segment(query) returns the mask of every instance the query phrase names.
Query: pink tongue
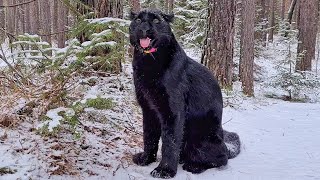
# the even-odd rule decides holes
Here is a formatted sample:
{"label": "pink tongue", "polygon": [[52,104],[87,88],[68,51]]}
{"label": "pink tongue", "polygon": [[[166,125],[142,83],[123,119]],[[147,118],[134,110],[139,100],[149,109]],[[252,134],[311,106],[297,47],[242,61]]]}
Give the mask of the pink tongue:
{"label": "pink tongue", "polygon": [[141,47],[145,49],[145,48],[149,47],[151,39],[150,38],[146,38],[144,39],[140,39],[140,43]]}

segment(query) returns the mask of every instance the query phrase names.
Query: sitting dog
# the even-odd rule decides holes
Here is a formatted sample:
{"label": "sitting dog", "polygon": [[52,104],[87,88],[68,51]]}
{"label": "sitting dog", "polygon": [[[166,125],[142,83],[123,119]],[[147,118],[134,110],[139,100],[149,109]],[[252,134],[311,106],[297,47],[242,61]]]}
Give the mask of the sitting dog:
{"label": "sitting dog", "polygon": [[[221,89],[211,73],[207,68],[188,57],[177,41],[171,29],[170,24],[173,20],[173,15],[168,15],[156,10],[144,10],[137,14],[131,13],[130,36],[130,43],[134,47],[133,66],[135,91],[137,100],[142,109],[143,115],[143,130],[144,152],[133,155],[133,162],[139,165],[144,166],[156,161],[156,157],[158,149],[159,139],[162,138],[162,158],[159,166],[151,172],[152,176],[158,178],[171,178],[175,176],[177,172],[177,167],[179,162],[183,164],[183,169],[193,173],[200,173],[210,168],[226,165],[229,159],[234,157],[240,153],[240,142],[238,134],[224,131],[221,123],[222,119],[223,103]],[[227,148],[226,143],[234,147]]]}

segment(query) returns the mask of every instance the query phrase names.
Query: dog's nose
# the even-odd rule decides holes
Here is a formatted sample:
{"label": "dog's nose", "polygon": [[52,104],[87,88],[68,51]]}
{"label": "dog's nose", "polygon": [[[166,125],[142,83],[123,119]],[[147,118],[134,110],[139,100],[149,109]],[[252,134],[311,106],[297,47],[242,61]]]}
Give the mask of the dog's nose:
{"label": "dog's nose", "polygon": [[142,30],[144,38],[145,37],[146,37],[149,30]]}

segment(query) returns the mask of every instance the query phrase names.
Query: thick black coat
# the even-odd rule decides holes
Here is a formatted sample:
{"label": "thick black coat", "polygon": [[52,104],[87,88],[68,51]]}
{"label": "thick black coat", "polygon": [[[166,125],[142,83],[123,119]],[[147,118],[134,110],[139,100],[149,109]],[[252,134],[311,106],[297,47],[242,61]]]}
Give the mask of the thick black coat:
{"label": "thick black coat", "polygon": [[[151,176],[163,178],[170,178],[175,176],[179,161],[184,164],[182,169],[195,173],[200,173],[209,168],[222,166],[227,164],[228,159],[237,155],[240,149],[240,142],[238,136],[234,133],[229,133],[228,137],[238,145],[235,152],[229,152],[224,141],[224,134],[221,123],[223,104],[221,91],[217,82],[208,69],[193,60],[187,56],[176,40],[172,32],[169,24],[173,17],[154,10],[145,10],[137,14],[132,14],[132,22],[130,26],[130,42],[135,47],[133,61],[134,81],[137,100],[142,109],[143,115],[143,124],[144,152],[134,155],[133,160],[137,165],[147,165],[156,161],[156,157],[160,136],[163,142],[162,149],[162,159],[158,167],[151,172]],[[148,37],[152,39],[150,47],[157,48],[156,52],[150,54],[144,52],[139,43],[139,40]]]}

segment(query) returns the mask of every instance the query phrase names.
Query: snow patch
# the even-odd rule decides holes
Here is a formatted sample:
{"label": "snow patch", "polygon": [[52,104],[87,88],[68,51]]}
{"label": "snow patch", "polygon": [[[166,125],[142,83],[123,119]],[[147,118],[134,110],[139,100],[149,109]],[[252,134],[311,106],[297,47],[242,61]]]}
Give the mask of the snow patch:
{"label": "snow patch", "polygon": [[48,128],[49,132],[52,132],[54,128],[59,126],[60,125],[60,121],[63,120],[63,117],[58,114],[59,113],[63,111],[65,112],[67,116],[74,116],[75,114],[75,112],[70,108],[59,107],[59,108],[49,110],[46,114],[47,117],[51,119],[39,124],[37,127],[37,129],[40,129],[47,125],[48,125]]}

